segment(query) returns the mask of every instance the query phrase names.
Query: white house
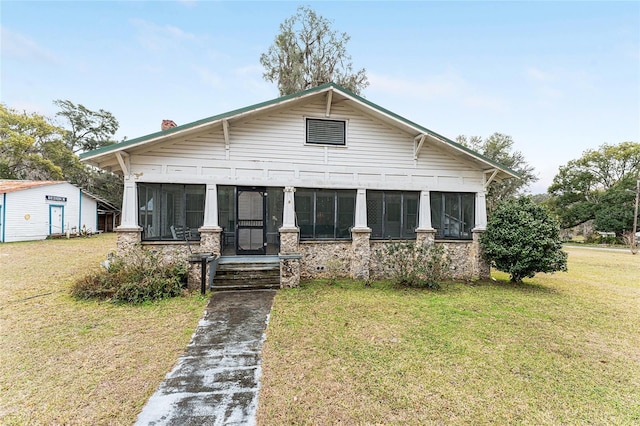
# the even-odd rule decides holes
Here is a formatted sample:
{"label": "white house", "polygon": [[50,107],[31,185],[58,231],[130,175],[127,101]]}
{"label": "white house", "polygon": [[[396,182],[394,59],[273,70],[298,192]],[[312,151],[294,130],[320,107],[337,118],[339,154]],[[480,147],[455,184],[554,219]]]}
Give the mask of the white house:
{"label": "white house", "polygon": [[331,263],[340,273],[362,279],[379,272],[373,253],[390,240],[413,240],[444,245],[454,260],[453,275],[466,278],[489,275],[480,255],[478,237],[486,225],[485,193],[491,181],[517,177],[516,173],[428,129],[406,119],[336,85],[332,83],[81,154],[82,161],[124,175],[124,191],[121,226],[117,229],[119,250],[127,250],[137,244],[181,250],[197,250],[222,255],[221,260],[234,256],[277,256],[280,262],[282,286],[297,285],[298,278],[319,274]]}
{"label": "white house", "polygon": [[67,232],[96,231],[97,227],[97,200],[77,187],[65,181],[0,180],[0,242],[9,242],[45,239],[48,235],[63,234]]}

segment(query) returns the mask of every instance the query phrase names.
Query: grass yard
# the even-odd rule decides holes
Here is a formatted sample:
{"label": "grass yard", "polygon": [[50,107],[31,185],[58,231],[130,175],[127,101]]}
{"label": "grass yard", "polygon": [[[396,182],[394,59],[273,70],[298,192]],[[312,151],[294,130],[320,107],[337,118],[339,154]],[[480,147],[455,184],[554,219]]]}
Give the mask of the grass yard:
{"label": "grass yard", "polygon": [[625,253],[570,248],[569,273],[543,274],[520,285],[509,284],[507,275],[496,273],[497,282],[448,285],[438,292],[395,289],[384,283],[374,283],[372,289],[347,280],[332,286],[321,282],[305,283],[301,288],[278,292],[271,315],[263,356],[263,373],[259,405],[259,424],[532,424],[640,424],[640,257]]}
{"label": "grass yard", "polygon": [[0,246],[0,425],[23,424],[93,424],[131,425],[144,404],[184,350],[207,302],[198,295],[135,307],[105,303],[75,301],[69,294],[72,280],[99,265],[109,251],[115,248],[115,234],[103,234],[95,237],[6,244]]}

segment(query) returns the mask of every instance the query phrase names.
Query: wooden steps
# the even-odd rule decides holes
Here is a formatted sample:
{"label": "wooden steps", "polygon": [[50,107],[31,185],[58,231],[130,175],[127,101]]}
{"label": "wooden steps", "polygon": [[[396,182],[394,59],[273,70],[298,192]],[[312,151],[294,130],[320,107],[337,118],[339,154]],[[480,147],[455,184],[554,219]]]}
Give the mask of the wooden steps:
{"label": "wooden steps", "polygon": [[278,256],[223,256],[218,261],[216,271],[211,290],[241,290],[264,289],[276,289],[280,288],[280,260]]}

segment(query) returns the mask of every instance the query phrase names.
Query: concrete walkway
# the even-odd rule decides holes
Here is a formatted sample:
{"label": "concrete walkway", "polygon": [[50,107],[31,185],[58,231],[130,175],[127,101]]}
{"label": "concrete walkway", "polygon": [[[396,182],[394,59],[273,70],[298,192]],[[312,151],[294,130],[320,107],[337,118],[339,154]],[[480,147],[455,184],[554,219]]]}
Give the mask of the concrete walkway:
{"label": "concrete walkway", "polygon": [[276,290],[259,290],[254,291],[234,291],[214,293],[186,351],[149,400],[138,417],[136,425],[251,425],[255,424],[260,373],[260,356],[265,330]]}

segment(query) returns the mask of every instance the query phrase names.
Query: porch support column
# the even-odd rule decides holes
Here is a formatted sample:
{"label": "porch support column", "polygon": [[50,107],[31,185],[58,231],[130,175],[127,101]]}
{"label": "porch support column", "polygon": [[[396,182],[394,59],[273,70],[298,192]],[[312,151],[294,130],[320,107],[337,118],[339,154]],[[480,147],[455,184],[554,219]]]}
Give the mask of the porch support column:
{"label": "porch support column", "polygon": [[137,194],[135,182],[129,178],[125,176],[124,184],[121,225],[116,228],[117,236],[117,254],[123,255],[132,250],[136,244],[140,243],[141,239],[141,234],[142,228],[138,226],[137,219]]}
{"label": "porch support column", "polygon": [[475,227],[472,231],[472,236],[473,240],[470,254],[472,265],[472,270],[473,278],[486,279],[490,278],[490,264],[484,259],[480,243],[480,239],[486,228],[487,222],[486,199],[486,193],[484,191],[476,193],[475,218]]}
{"label": "porch support column", "polygon": [[430,201],[430,191],[421,191],[419,209],[418,226],[416,229],[416,243],[423,245],[432,245],[435,241],[436,230],[432,227]]}
{"label": "porch support column", "polygon": [[222,229],[218,223],[218,212],[217,189],[217,184],[207,184],[205,198],[204,219],[203,226],[198,229],[201,235],[200,246],[200,251],[204,253],[212,253],[216,256],[221,256],[221,237]]}
{"label": "porch support column", "polygon": [[280,236],[280,284],[281,288],[299,287],[301,271],[301,256],[298,243],[299,237],[299,229],[295,223],[295,187],[284,187],[284,194],[283,219],[283,226],[279,228]]}
{"label": "porch support column", "polygon": [[366,190],[362,188],[357,190],[356,196],[355,217],[355,222],[354,226],[351,230],[352,234],[352,255],[350,269],[351,275],[353,279],[362,280],[368,280],[370,275],[370,264],[371,252],[370,241],[371,229],[367,225],[367,213]]}
{"label": "porch support column", "polygon": [[486,229],[487,221],[486,201],[486,197],[485,192],[476,192],[475,219],[475,226],[474,230],[480,230],[482,231]]}

